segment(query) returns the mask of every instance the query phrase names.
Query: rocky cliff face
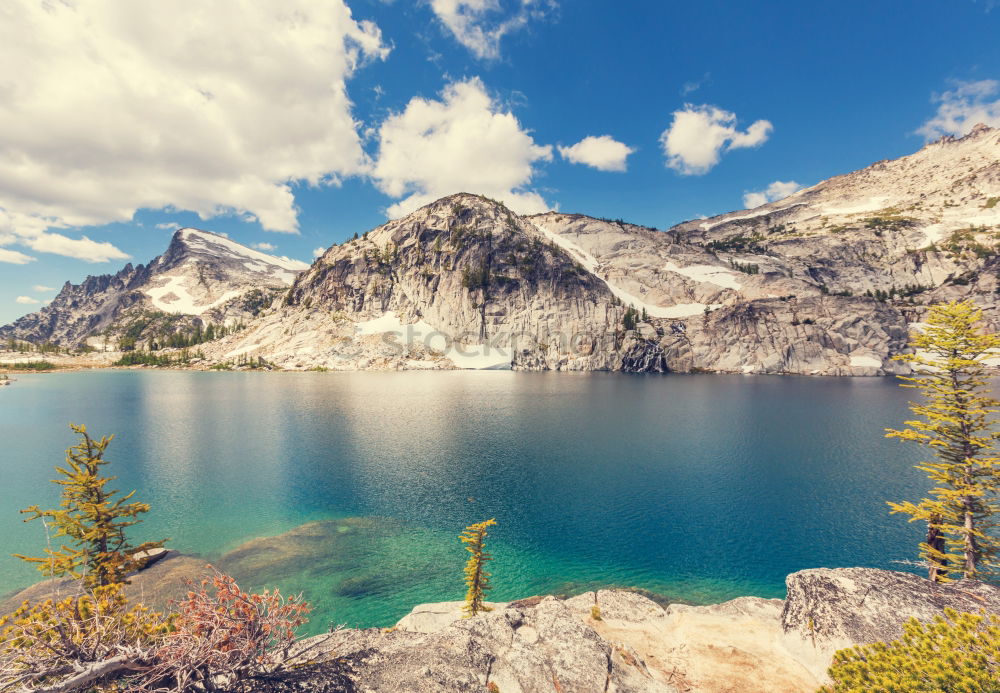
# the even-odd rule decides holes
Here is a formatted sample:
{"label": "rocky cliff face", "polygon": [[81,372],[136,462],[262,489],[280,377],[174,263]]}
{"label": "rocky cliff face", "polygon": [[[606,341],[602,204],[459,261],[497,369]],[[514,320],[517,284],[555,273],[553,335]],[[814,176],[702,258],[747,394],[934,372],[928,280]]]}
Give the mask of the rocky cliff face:
{"label": "rocky cliff face", "polygon": [[532,224],[494,201],[461,193],[443,199],[326,252],[293,285],[282,307],[207,353],[222,359],[252,352],[284,367],[369,368],[493,367],[539,369],[619,369],[628,351],[614,348],[636,342],[620,326],[626,308],[602,282]]}
{"label": "rocky cliff face", "polygon": [[[147,310],[246,321],[247,330],[202,347],[210,363],[258,356],[281,368],[381,369],[418,368],[478,368],[880,375],[907,370],[891,358],[905,349],[909,331],[932,302],[969,297],[984,308],[992,329],[1000,329],[997,270],[1000,264],[1000,130],[981,126],[962,139],[945,138],[897,161],[882,161],[757,208],[684,223],[666,231],[558,212],[520,218],[500,204],[476,195],[454,194],[329,250],[297,278],[280,303],[271,301],[292,279],[297,268],[208,233],[181,230],[166,254],[149,265],[66,287],[51,307],[0,330],[0,334],[32,339],[77,340],[113,324],[124,311]],[[240,295],[262,287],[271,292],[249,303]]]}
{"label": "rocky cliff face", "polygon": [[1000,328],[997,299],[997,255],[1000,250],[1000,130],[980,126],[963,139],[943,139],[899,160],[879,162],[866,169],[834,178],[760,208],[684,223],[662,233],[624,223],[554,213],[532,216],[529,220],[604,281],[626,303],[644,309],[668,370],[845,375],[866,375],[898,372],[902,367],[888,359],[905,347],[909,325],[920,321],[928,303],[969,297],[983,307],[994,329]]}
{"label": "rocky cliff face", "polygon": [[246,298],[249,292],[261,293],[260,300],[272,301],[271,291],[288,288],[298,273],[308,267],[305,263],[267,255],[210,232],[187,228],[176,231],[165,253],[147,264],[134,267],[130,264],[116,274],[89,277],[78,286],[67,282],[53,301],[43,309],[0,328],[0,337],[39,342],[53,342],[68,346],[80,344],[108,332],[114,337],[128,323],[144,313],[184,317],[188,320],[169,320],[174,329],[212,322],[220,324],[253,317],[252,297]]}

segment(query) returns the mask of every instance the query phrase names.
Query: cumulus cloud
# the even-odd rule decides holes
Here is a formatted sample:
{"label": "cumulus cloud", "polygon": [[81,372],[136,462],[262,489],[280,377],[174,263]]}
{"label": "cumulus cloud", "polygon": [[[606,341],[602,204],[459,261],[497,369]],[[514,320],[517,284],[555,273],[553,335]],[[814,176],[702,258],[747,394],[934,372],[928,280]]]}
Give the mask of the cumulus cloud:
{"label": "cumulus cloud", "polygon": [[976,124],[982,123],[992,127],[1000,127],[1000,81],[988,80],[957,82],[954,89],[935,95],[932,100],[938,104],[937,114],[922,125],[916,132],[929,140],[938,138],[944,135],[963,136],[969,133]]}
{"label": "cumulus cloud", "polygon": [[584,164],[600,170],[624,172],[627,166],[626,159],[635,150],[607,135],[597,137],[589,136],[569,147],[558,146],[558,151],[563,158],[573,163]]}
{"label": "cumulus cloud", "polygon": [[17,304],[28,305],[32,305],[41,303],[42,302],[32,297],[26,296],[18,296],[15,300]]}
{"label": "cumulus cloud", "polygon": [[379,152],[372,174],[380,190],[393,198],[406,197],[386,210],[390,217],[397,218],[442,196],[459,192],[479,193],[500,200],[519,213],[533,213],[549,210],[549,206],[537,192],[523,190],[535,173],[534,163],[552,160],[552,146],[538,146],[513,114],[502,109],[488,94],[479,78],[448,84],[438,100],[413,97],[402,112],[390,115],[378,129]]}
{"label": "cumulus cloud", "polygon": [[513,11],[502,6],[500,0],[431,0],[431,8],[438,18],[459,43],[468,49],[480,59],[495,59],[500,57],[499,43],[505,35],[522,28],[531,20],[543,17],[554,3],[537,0],[520,0]]}
{"label": "cumulus cloud", "polygon": [[[75,239],[59,233],[51,233],[50,228],[63,228],[68,225],[58,219],[41,217],[34,215],[9,211],[0,206],[0,246],[19,244],[40,252],[52,253],[80,259],[89,262],[104,262],[116,259],[125,259],[130,257],[110,243],[95,241],[85,236]],[[14,257],[21,256],[23,264],[28,256],[13,250],[0,253],[0,257],[13,253]],[[4,166],[0,163],[0,177]]]}
{"label": "cumulus cloud", "polygon": [[767,203],[783,199],[793,194],[803,187],[794,181],[774,181],[765,190],[744,193],[743,202],[745,208],[750,209],[761,206]]}
{"label": "cumulus cloud", "polygon": [[53,287],[49,287],[42,285],[35,285],[32,287],[33,291],[43,293],[51,292],[57,290]]}
{"label": "cumulus cloud", "polygon": [[259,242],[252,245],[251,247],[262,251],[269,252],[276,250],[277,246],[273,244],[266,242]]}
{"label": "cumulus cloud", "polygon": [[686,104],[683,109],[674,112],[672,124],[661,134],[660,141],[669,166],[684,175],[700,175],[706,173],[718,163],[722,153],[734,149],[758,146],[766,141],[774,127],[768,120],[758,120],[742,131],[736,127],[737,119],[735,114],[713,106]]}
{"label": "cumulus cloud", "polygon": [[312,253],[314,258],[318,258],[319,257],[325,253],[327,249],[322,247],[317,247],[313,249]]}
{"label": "cumulus cloud", "polygon": [[387,55],[378,26],[354,19],[344,0],[261,0],[239,4],[176,0],[172,2],[96,0],[46,3],[30,0],[7,1],[0,26],[0,62],[5,68],[0,88],[0,213],[14,222],[10,229],[21,243],[41,252],[55,252],[94,261],[126,257],[109,244],[46,233],[50,230],[130,220],[139,208],[192,210],[204,218],[231,213],[258,220],[269,231],[297,232],[298,222],[291,181],[325,185],[368,170],[345,84],[361,63]]}
{"label": "cumulus cloud", "polygon": [[12,264],[26,264],[37,259],[33,257],[20,252],[3,248],[0,248],[0,262]]}

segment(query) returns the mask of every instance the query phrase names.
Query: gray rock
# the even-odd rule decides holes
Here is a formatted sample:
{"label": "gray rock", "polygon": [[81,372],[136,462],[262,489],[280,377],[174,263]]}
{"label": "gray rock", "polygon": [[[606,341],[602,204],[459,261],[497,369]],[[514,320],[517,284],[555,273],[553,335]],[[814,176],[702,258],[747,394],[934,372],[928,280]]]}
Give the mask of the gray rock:
{"label": "gray rock", "polygon": [[579,618],[567,604],[548,596],[532,606],[512,606],[466,619],[458,619],[438,631],[426,634],[400,630],[343,631],[302,641],[298,654],[297,676],[311,669],[315,673],[314,685],[320,687],[334,675],[349,679],[355,690],[376,693],[434,693],[483,692],[491,681],[504,693],[671,693],[677,689],[655,679],[627,648],[613,646]]}
{"label": "gray rock", "polygon": [[852,645],[894,640],[902,635],[902,625],[912,617],[926,623],[949,607],[961,612],[977,612],[982,609],[989,613],[1000,614],[1000,587],[965,580],[942,585],[913,574],[864,568],[804,570],[790,575],[785,579],[788,592],[781,618],[788,650],[818,676],[823,677],[835,651]]}
{"label": "gray rock", "polygon": [[[411,612],[398,621],[395,627],[396,630],[424,633],[434,633],[465,617],[464,607],[465,601],[456,601],[454,602],[445,602],[421,604],[414,607]],[[504,603],[485,602],[485,606],[492,610],[504,609],[508,604]]]}

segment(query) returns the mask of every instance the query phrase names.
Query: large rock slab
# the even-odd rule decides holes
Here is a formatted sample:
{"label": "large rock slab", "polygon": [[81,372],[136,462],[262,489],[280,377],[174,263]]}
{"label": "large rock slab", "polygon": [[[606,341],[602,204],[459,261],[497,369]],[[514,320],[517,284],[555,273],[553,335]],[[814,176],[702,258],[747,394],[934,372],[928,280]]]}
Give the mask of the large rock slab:
{"label": "large rock slab", "polygon": [[836,650],[855,645],[897,639],[902,633],[902,625],[911,618],[929,621],[949,607],[961,612],[977,612],[1000,613],[1000,587],[965,580],[942,585],[913,574],[864,568],[804,570],[790,575],[785,579],[788,592],[781,616],[786,648],[819,678],[825,679],[832,655]]}
{"label": "large rock slab", "polygon": [[[392,629],[388,630],[342,631],[302,641],[297,661],[308,666],[297,666],[297,685],[321,687],[337,676],[350,681],[355,690],[376,693],[454,693],[486,690],[491,682],[503,693],[674,693],[678,689],[653,677],[642,662],[624,648],[615,647],[582,621],[566,603],[547,596],[531,606],[512,606],[453,622],[431,634]],[[316,679],[300,680],[310,668]]]}
{"label": "large rock slab", "polygon": [[655,679],[683,690],[705,693],[813,693],[821,684],[782,646],[783,634],[780,622],[782,600],[744,597],[721,604],[706,606],[671,604],[665,609],[639,594],[617,590],[601,590],[567,600],[567,605],[619,651],[630,653]]}
{"label": "large rock slab", "polygon": [[[463,618],[465,614],[463,610],[465,606],[465,601],[455,601],[453,602],[445,602],[421,604],[413,608],[411,612],[398,621],[395,628],[399,630],[423,633],[434,633]],[[485,602],[485,605],[491,610],[503,609],[508,605],[504,603]]]}

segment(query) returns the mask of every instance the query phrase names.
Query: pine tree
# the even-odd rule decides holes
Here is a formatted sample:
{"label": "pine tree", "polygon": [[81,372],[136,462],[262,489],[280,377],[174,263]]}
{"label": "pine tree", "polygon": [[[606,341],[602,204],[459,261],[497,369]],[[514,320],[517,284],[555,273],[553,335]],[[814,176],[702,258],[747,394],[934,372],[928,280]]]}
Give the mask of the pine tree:
{"label": "pine tree", "polygon": [[1000,336],[980,333],[981,311],[968,301],[931,306],[926,329],[911,340],[915,353],[894,357],[912,365],[917,373],[912,377],[903,377],[904,386],[921,390],[924,403],[909,405],[917,419],[906,421],[904,430],[887,429],[887,436],[917,442],[933,451],[936,461],[916,465],[937,484],[921,502],[889,503],[892,513],[910,514],[910,521],[923,521],[928,525],[927,538],[920,546],[922,557],[928,562],[930,580],[944,583],[953,577],[979,579],[995,567],[1000,541],[990,530],[998,525],[996,518],[1000,512],[997,495],[1000,490],[1000,459],[994,455],[994,443],[1000,435],[993,431],[998,402],[988,396],[984,360],[1000,347]]}
{"label": "pine tree", "polygon": [[623,326],[625,330],[632,330],[636,329],[640,315],[634,306],[630,305],[626,310],[623,319]]}
{"label": "pine tree", "polygon": [[126,582],[126,575],[142,566],[142,561],[135,558],[137,553],[164,546],[164,541],[146,542],[134,547],[129,544],[125,534],[125,529],[142,521],[137,517],[150,509],[146,503],[130,502],[135,490],[117,499],[118,491],[106,489],[106,484],[117,477],[100,477],[101,468],[109,463],[103,457],[114,436],[93,440],[84,426],[70,425],[71,429],[81,436],[80,442],[66,451],[66,466],[56,468],[62,478],[53,481],[62,487],[60,509],[42,511],[36,504],[20,512],[32,515],[25,522],[41,518],[47,527],[50,523],[57,529],[53,537],[68,537],[73,546],[62,545],[58,550],[47,548],[43,557],[16,556],[36,565],[41,572],[48,576],[68,575],[83,578],[86,585],[92,588]]}
{"label": "pine tree", "polygon": [[465,583],[468,589],[465,599],[466,603],[464,610],[468,618],[482,611],[492,610],[484,604],[485,592],[490,589],[489,580],[491,574],[485,570],[486,563],[492,560],[492,556],[485,551],[485,541],[488,535],[487,528],[496,524],[495,518],[484,522],[471,525],[459,536],[460,541],[465,545],[465,549],[471,554],[466,563],[464,572],[465,576]]}

